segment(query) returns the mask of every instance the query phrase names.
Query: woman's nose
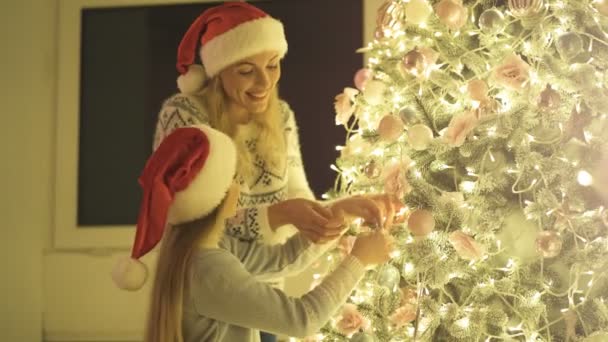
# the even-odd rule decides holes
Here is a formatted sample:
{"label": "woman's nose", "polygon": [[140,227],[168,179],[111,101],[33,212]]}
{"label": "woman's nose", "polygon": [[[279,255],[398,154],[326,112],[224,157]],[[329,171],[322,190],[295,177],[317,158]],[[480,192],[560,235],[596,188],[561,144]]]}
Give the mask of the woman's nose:
{"label": "woman's nose", "polygon": [[256,85],[264,89],[268,89],[270,84],[270,76],[267,71],[263,70],[258,73],[256,80]]}

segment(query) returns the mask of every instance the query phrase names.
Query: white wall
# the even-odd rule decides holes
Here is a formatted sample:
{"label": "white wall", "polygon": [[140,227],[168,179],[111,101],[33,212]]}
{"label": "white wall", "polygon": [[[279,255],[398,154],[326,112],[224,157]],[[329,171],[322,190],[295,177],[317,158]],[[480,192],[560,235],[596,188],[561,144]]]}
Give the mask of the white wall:
{"label": "white wall", "polygon": [[[138,341],[145,313],[148,290],[131,293],[120,292],[111,284],[108,274],[118,254],[103,250],[57,250],[52,247],[53,198],[56,113],[57,27],[58,0],[1,0],[0,5],[0,40],[2,44],[0,56],[1,121],[0,148],[2,160],[0,168],[1,189],[0,212],[0,266],[4,273],[0,282],[0,340],[20,342],[41,341]],[[375,13],[382,0],[365,0],[366,16],[366,39],[370,38],[375,19]],[[153,260],[147,259],[148,263],[153,267]]]}
{"label": "white wall", "polygon": [[42,294],[42,255],[44,234],[48,233],[51,219],[50,198],[53,113],[53,93],[55,61],[54,30],[54,7],[51,0],[5,0],[0,3],[0,89],[1,110],[0,141],[0,155],[2,159],[0,169],[1,188],[0,213],[0,261],[3,274],[0,283],[0,341],[41,341],[43,301]]}

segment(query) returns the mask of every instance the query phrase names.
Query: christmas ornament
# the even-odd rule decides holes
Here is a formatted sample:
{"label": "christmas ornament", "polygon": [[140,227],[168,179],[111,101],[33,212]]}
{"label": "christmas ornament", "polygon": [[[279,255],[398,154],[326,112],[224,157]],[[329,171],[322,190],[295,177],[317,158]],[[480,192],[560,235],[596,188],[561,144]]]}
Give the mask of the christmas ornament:
{"label": "christmas ornament", "polygon": [[413,235],[418,237],[422,237],[427,235],[434,230],[435,225],[435,221],[431,212],[427,210],[422,209],[418,209],[413,212],[410,216],[408,220],[408,229]]}
{"label": "christmas ornament", "polygon": [[441,0],[435,7],[435,11],[440,21],[449,28],[455,30],[459,29],[466,23],[467,17],[467,9],[462,4],[462,0]]}
{"label": "christmas ornament", "polygon": [[389,316],[389,320],[394,328],[398,329],[406,325],[416,319],[417,315],[417,309],[416,305],[410,304],[406,304],[396,309],[394,313]]}
{"label": "christmas ornament", "polygon": [[384,264],[381,268],[378,273],[376,281],[378,285],[386,287],[391,291],[395,291],[398,287],[400,280],[401,276],[399,270],[395,266],[388,264]]}
{"label": "christmas ornament", "polygon": [[367,83],[371,78],[372,76],[372,71],[366,68],[361,68],[355,73],[354,78],[354,83],[357,89],[361,91],[363,91],[364,90]]}
{"label": "christmas ornament", "polygon": [[478,22],[479,28],[484,32],[490,34],[494,34],[500,32],[504,29],[505,25],[504,14],[503,16],[502,12],[494,8],[484,11],[480,16]]}
{"label": "christmas ornament", "polygon": [[406,22],[409,24],[413,24],[418,25],[426,22],[432,11],[431,7],[426,0],[411,0],[405,5],[405,10]]}
{"label": "christmas ornament", "polygon": [[474,112],[469,111],[465,113],[454,116],[449,123],[448,127],[445,131],[444,136],[445,141],[452,147],[459,147],[463,145],[467,137],[472,133],[479,123],[479,120]]}
{"label": "christmas ornament", "polygon": [[387,30],[394,30],[399,28],[403,20],[405,15],[403,7],[399,4],[391,0],[386,0],[380,7],[377,12],[376,24],[376,28],[383,33]]}
{"label": "christmas ornament", "polygon": [[450,234],[448,239],[460,257],[466,260],[477,260],[481,258],[485,252],[483,248],[470,236],[461,231],[455,231]]}
{"label": "christmas ornament", "polygon": [[363,92],[364,99],[371,105],[377,105],[383,102],[383,98],[384,92],[386,88],[385,83],[375,80],[370,80],[366,85],[365,89]]}
{"label": "christmas ornament", "polygon": [[347,303],[343,306],[340,320],[336,324],[336,329],[340,332],[345,335],[350,335],[358,331],[362,330],[366,330],[370,327],[371,322],[359,312],[357,306],[351,303]]}
{"label": "christmas ornament", "polygon": [[508,0],[508,6],[510,11],[514,17],[519,18],[527,17],[532,16],[539,13],[543,6],[543,0]]}
{"label": "christmas ornament", "polygon": [[528,82],[530,73],[530,65],[523,60],[522,60],[520,56],[512,53],[505,57],[500,65],[495,68],[493,73],[495,80],[498,84],[502,85],[509,89],[516,91],[521,91]]}
{"label": "christmas ornament", "polygon": [[541,109],[553,109],[558,108],[561,102],[561,98],[559,94],[556,90],[552,89],[551,85],[547,84],[546,88],[539,94],[538,104]]}
{"label": "christmas ornament", "polygon": [[351,117],[355,110],[354,101],[356,96],[359,92],[355,88],[345,87],[343,92],[337,95],[334,100],[334,109],[336,114],[335,119],[335,123],[338,125],[346,125]]}
{"label": "christmas ornament", "polygon": [[394,142],[400,137],[403,132],[404,128],[402,121],[394,115],[388,114],[383,117],[380,122],[378,126],[377,131],[381,139],[387,142]]}
{"label": "christmas ornament", "polygon": [[480,102],[478,108],[475,109],[475,114],[478,120],[490,114],[495,113],[497,112],[500,106],[500,105],[499,101],[489,98],[487,98]]}
{"label": "christmas ornament", "polygon": [[424,56],[419,52],[417,48],[416,48],[406,53],[403,58],[400,65],[402,71],[410,73],[417,74],[421,73],[424,67]]}
{"label": "christmas ornament", "polygon": [[408,140],[409,144],[414,150],[419,151],[426,150],[433,138],[433,131],[427,126],[423,124],[417,124],[409,128],[408,133]]}
{"label": "christmas ornament", "polygon": [[534,138],[534,141],[541,143],[546,143],[555,142],[559,141],[562,135],[562,131],[557,124],[553,124],[549,125],[542,125],[535,127],[530,131],[530,135]]}
{"label": "christmas ornament", "polygon": [[415,124],[419,122],[419,120],[417,117],[416,111],[410,107],[405,107],[400,110],[399,115],[400,118],[405,125],[411,125]]}
{"label": "christmas ornament", "polygon": [[[593,2],[593,5],[599,13],[605,16],[608,16],[608,0],[601,0]],[[608,342],[608,337],[607,340]]]}
{"label": "christmas ornament", "polygon": [[351,342],[377,342],[376,337],[372,334],[365,332],[356,332],[350,339]]}
{"label": "christmas ornament", "polygon": [[562,244],[562,240],[560,236],[556,232],[552,231],[541,231],[537,236],[535,242],[537,252],[545,258],[551,258],[557,256],[561,252]]}
{"label": "christmas ornament", "polygon": [[467,90],[470,98],[475,101],[481,102],[487,99],[488,86],[483,80],[475,79],[477,80],[472,80],[468,82],[467,86]]}
{"label": "christmas ornament", "polygon": [[401,198],[407,193],[411,192],[411,187],[405,176],[406,172],[407,172],[409,167],[410,161],[401,161],[387,166],[383,172],[384,185],[384,189],[385,193],[395,196],[397,198]]}
{"label": "christmas ornament", "polygon": [[372,160],[366,164],[364,168],[364,172],[367,177],[371,179],[374,179],[380,176],[381,172],[381,168],[375,160]]}
{"label": "christmas ornament", "polygon": [[556,42],[556,48],[561,58],[565,61],[569,61],[575,57],[583,51],[583,42],[580,36],[576,33],[572,32],[568,32],[563,34],[559,36]]}

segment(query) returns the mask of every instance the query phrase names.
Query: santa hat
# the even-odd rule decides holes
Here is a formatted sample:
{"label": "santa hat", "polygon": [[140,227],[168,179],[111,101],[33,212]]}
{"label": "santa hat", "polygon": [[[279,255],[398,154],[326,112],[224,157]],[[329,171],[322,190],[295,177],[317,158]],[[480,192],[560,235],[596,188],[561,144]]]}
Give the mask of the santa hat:
{"label": "santa hat", "polygon": [[[287,51],[287,44],[282,23],[258,8],[244,2],[228,2],[209,9],[202,13],[193,23],[184,36],[178,48],[177,61],[177,69],[180,74],[177,81],[178,87],[182,93],[194,93],[201,89],[204,84],[206,76],[213,77],[226,67],[245,58],[267,51],[277,51],[281,59]],[[201,47],[199,53],[204,67],[194,64],[199,38]]]}
{"label": "santa hat", "polygon": [[199,125],[176,129],[164,139],[148,160],[138,181],[144,192],[139,213],[135,238],[130,258],[125,258],[117,263],[112,272],[112,278],[118,287],[128,290],[136,290],[142,287],[147,277],[147,268],[139,259],[156,246],[161,239],[166,225],[174,225],[195,220],[208,214],[220,204],[232,183],[236,167],[236,149],[230,138],[224,134],[205,125]]}

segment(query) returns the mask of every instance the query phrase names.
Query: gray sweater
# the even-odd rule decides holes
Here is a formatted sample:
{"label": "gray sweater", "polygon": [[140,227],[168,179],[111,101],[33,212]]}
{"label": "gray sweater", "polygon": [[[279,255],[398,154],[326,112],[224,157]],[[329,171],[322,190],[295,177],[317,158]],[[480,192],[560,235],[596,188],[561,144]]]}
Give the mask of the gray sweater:
{"label": "gray sweater", "polygon": [[255,242],[244,242],[227,235],[222,238],[219,248],[208,248],[199,250],[194,256],[190,271],[189,288],[184,295],[183,318],[184,342],[224,341],[229,342],[252,342],[260,340],[259,330],[301,338],[314,334],[322,327],[345,301],[365,272],[363,265],[355,257],[349,256],[315,288],[300,298],[292,298],[262,281],[297,273],[313,262],[333,244],[316,245],[311,243],[300,234],[296,234],[284,244],[270,246]]}

